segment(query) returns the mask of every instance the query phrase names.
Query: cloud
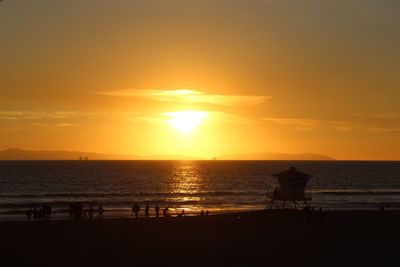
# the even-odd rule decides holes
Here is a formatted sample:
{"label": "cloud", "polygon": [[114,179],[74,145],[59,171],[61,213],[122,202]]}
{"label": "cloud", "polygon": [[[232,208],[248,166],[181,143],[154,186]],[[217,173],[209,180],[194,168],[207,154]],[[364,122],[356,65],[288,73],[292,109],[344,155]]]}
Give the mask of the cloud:
{"label": "cloud", "polygon": [[384,119],[392,119],[396,120],[400,119],[400,114],[396,113],[376,113],[368,114],[357,113],[353,114],[354,117],[363,118],[367,118]]}
{"label": "cloud", "polygon": [[258,95],[230,95],[208,94],[202,91],[185,89],[170,90],[152,89],[128,89],[124,90],[101,92],[97,93],[103,95],[125,97],[137,97],[157,101],[164,102],[187,103],[205,103],[217,105],[231,106],[240,105],[245,105],[252,106],[259,105],[271,100],[271,97]]}
{"label": "cloud", "polygon": [[295,130],[302,131],[307,131],[320,128],[327,128],[332,130],[343,131],[349,131],[354,129],[355,124],[351,122],[347,121],[327,120],[314,119],[306,118],[261,118],[262,120],[271,122],[282,125],[292,126]]}
{"label": "cloud", "polygon": [[400,127],[388,128],[381,128],[378,127],[374,128],[368,128],[368,131],[375,132],[400,132]]}
{"label": "cloud", "polygon": [[264,120],[273,122],[278,124],[289,125],[301,126],[310,127],[316,126],[320,124],[321,122],[320,120],[312,119],[307,119],[289,118],[261,118]]}
{"label": "cloud", "polygon": [[400,116],[397,114],[371,114],[365,115],[357,114],[349,117],[348,120],[327,120],[304,118],[282,118],[278,117],[266,118],[261,118],[262,120],[271,122],[277,124],[289,126],[293,128],[294,130],[305,131],[320,129],[340,131],[353,131],[376,132],[400,132]]}
{"label": "cloud", "polygon": [[55,126],[64,128],[68,127],[72,127],[77,125],[76,124],[70,123],[57,123]]}
{"label": "cloud", "polygon": [[60,111],[53,112],[49,112],[27,111],[0,111],[0,120],[33,120],[54,119],[70,119],[77,116],[77,112],[58,112]]}
{"label": "cloud", "polygon": [[0,127],[3,129],[25,129],[28,127],[50,127],[67,128],[81,126],[90,124],[115,125],[113,124],[157,123],[160,121],[158,117],[152,113],[125,111],[90,111],[54,111],[50,112],[34,111],[0,111]]}

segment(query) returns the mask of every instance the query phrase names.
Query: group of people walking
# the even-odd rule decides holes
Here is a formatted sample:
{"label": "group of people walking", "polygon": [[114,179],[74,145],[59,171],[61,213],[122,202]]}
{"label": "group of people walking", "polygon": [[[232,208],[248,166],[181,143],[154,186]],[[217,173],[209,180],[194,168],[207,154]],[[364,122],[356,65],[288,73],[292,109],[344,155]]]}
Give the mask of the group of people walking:
{"label": "group of people walking", "polygon": [[[309,225],[312,221],[314,216],[315,216],[315,212],[314,207],[306,206],[303,208],[303,212],[306,217],[307,222]],[[326,212],[321,209],[323,208],[319,208],[317,215],[319,218],[320,225],[325,223]]]}
{"label": "group of people walking", "polygon": [[[136,215],[135,216],[135,218],[137,218],[139,217],[139,213],[141,209],[140,205],[137,202],[133,204],[132,209],[132,214]],[[150,217],[150,207],[148,203],[145,207],[144,211],[145,215],[146,218]],[[169,211],[169,207],[165,207],[162,212],[163,213],[163,217],[170,217]],[[155,213],[155,217],[160,217],[160,209],[159,205],[156,205],[154,208]],[[184,216],[184,209],[182,212]]]}
{"label": "group of people walking", "polygon": [[[132,214],[134,214],[135,218],[138,218],[139,217],[139,213],[141,209],[140,205],[137,202],[133,204],[132,209]],[[162,216],[165,217],[171,217],[171,215],[169,212],[169,208],[167,205],[162,211]],[[147,203],[144,210],[144,214],[146,218],[150,217],[150,205],[148,204]],[[160,209],[159,205],[156,205],[154,208],[154,213],[156,218],[160,217]],[[202,216],[207,215],[205,216],[209,215],[209,211],[207,210],[205,211],[203,210],[202,209],[200,215]],[[181,213],[177,214],[177,217],[184,217],[185,215],[185,211],[186,210],[182,209]]]}
{"label": "group of people walking", "polygon": [[[69,219],[75,220],[86,219],[103,219],[104,215],[104,208],[100,203],[96,209],[91,205],[85,209],[82,203],[78,202],[74,203],[70,203],[68,209],[68,215]],[[45,204],[38,208],[34,207],[26,211],[26,216],[28,221],[47,221],[52,219],[54,215],[51,206]],[[157,218],[161,216],[164,217],[171,217],[168,206],[161,210],[159,205],[154,205],[154,216]],[[141,210],[140,204],[136,202],[132,206],[132,214],[137,219]],[[144,215],[146,218],[150,217],[150,205],[146,204],[144,211]],[[201,210],[200,216],[209,215],[209,211]],[[180,217],[185,216],[185,211],[183,208],[180,213],[175,216]],[[162,215],[159,213],[162,212]]]}
{"label": "group of people walking", "polygon": [[[97,209],[94,209],[91,205],[88,209],[84,209],[82,203],[71,203],[69,206],[69,218],[77,220],[82,219],[92,219],[96,217],[99,219],[103,219],[104,210],[101,204],[100,205],[99,204]],[[97,213],[97,217],[96,215],[95,213]]]}
{"label": "group of people walking", "polygon": [[34,207],[26,211],[26,216],[28,221],[42,221],[42,220],[46,221],[51,220],[52,216],[52,210],[51,206],[47,205],[42,205],[40,208]]}

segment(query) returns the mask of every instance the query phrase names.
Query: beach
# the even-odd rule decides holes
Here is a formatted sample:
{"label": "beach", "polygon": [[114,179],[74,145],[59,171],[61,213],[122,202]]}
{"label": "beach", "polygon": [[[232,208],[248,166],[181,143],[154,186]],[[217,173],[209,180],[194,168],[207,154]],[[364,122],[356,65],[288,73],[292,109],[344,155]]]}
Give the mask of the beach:
{"label": "beach", "polygon": [[0,222],[0,231],[1,245],[0,250],[2,266],[153,266],[157,265],[172,266],[398,266],[400,262],[398,258],[398,244],[400,240],[400,211],[334,211],[325,213],[324,223],[321,223],[317,211],[313,215],[309,224],[304,212],[289,210],[284,211],[271,210],[204,216],[157,218],[86,220],[76,221],[62,220],[43,222]]}

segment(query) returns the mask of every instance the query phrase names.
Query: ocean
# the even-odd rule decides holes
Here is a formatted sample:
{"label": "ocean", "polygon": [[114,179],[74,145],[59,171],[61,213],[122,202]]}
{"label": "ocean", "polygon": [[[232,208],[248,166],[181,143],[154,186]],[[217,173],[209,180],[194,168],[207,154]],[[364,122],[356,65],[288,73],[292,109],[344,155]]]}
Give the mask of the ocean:
{"label": "ocean", "polygon": [[201,210],[209,210],[211,214],[228,212],[265,209],[267,202],[266,194],[278,185],[276,179],[271,175],[294,166],[299,170],[314,175],[309,180],[307,190],[312,196],[311,205],[325,209],[378,209],[383,206],[387,209],[400,209],[400,162],[371,161],[200,161],[82,161],[0,161],[0,220],[23,220],[27,209],[47,203],[53,208],[55,218],[66,218],[68,207],[71,202],[80,202],[87,208],[92,205],[95,209],[100,203],[105,210],[104,217],[125,217],[132,216],[131,209],[133,203],[138,201],[142,212],[146,204],[150,204],[152,217],[154,206],[158,204],[160,208],[169,207],[171,213],[180,213],[184,208],[186,215],[199,214]]}

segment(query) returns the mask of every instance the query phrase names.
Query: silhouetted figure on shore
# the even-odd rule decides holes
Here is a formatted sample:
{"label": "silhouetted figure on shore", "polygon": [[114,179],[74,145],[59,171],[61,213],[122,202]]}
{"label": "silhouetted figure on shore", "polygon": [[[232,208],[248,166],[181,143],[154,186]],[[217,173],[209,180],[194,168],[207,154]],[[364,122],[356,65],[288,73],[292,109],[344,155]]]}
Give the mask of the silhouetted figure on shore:
{"label": "silhouetted figure on shore", "polygon": [[325,222],[325,212],[321,209],[323,208],[319,208],[319,214],[320,224],[324,224]]}
{"label": "silhouetted figure on shore", "polygon": [[46,213],[46,205],[43,204],[41,208],[39,209],[40,213],[40,219],[45,221],[47,220]]}
{"label": "silhouetted figure on shore", "polygon": [[181,215],[183,218],[185,215],[185,210],[183,208]]}
{"label": "silhouetted figure on shore", "polygon": [[51,206],[48,206],[47,211],[49,221],[50,219],[51,221],[52,215],[53,215]]}
{"label": "silhouetted figure on shore", "polygon": [[73,219],[73,204],[71,203],[70,202],[68,210],[69,218],[69,219]]}
{"label": "silhouetted figure on shore", "polygon": [[148,203],[145,208],[145,217],[148,218],[149,216],[149,212],[150,208]]}
{"label": "silhouetted figure on shore", "polygon": [[155,208],[155,212],[157,219],[159,217],[159,213],[160,209],[158,205],[157,204]]}
{"label": "silhouetted figure on shore", "polygon": [[83,205],[80,203],[71,203],[69,206],[69,215],[70,219],[78,220],[82,219],[83,213]]}
{"label": "silhouetted figure on shore", "polygon": [[101,204],[100,204],[98,208],[98,219],[103,219],[104,218],[103,213],[104,215],[104,210]]}
{"label": "silhouetted figure on shore", "polygon": [[136,201],[132,207],[132,213],[136,214],[135,215],[135,218],[138,218],[138,214],[140,210],[140,207],[138,203]]}
{"label": "silhouetted figure on shore", "polygon": [[303,211],[306,218],[308,224],[312,223],[311,222],[312,214],[311,210],[309,206],[305,206],[307,207],[304,207]]}
{"label": "silhouetted figure on shore", "polygon": [[209,214],[209,210],[206,210],[206,216],[210,215]]}
{"label": "silhouetted figure on shore", "polygon": [[93,206],[90,206],[88,211],[89,213],[89,218],[92,219],[93,217],[93,215],[94,211]]}
{"label": "silhouetted figure on shore", "polygon": [[51,220],[52,210],[51,206],[47,205],[43,205],[41,209],[41,214],[42,212],[41,216],[43,220]]}
{"label": "silhouetted figure on shore", "polygon": [[33,213],[32,209],[33,208],[29,209],[28,209],[25,214],[27,219],[27,221],[31,221],[32,215],[32,211]]}
{"label": "silhouetted figure on shore", "polygon": [[200,215],[202,216],[206,215],[204,213],[204,209],[203,211],[202,209]]}
{"label": "silhouetted figure on shore", "polygon": [[38,221],[38,211],[36,207],[33,209],[33,219],[35,222]]}
{"label": "silhouetted figure on shore", "polygon": [[167,208],[164,208],[163,212],[163,216],[165,217],[169,217],[169,207],[165,207]]}
{"label": "silhouetted figure on shore", "polygon": [[39,207],[41,208],[38,208],[38,220],[41,221],[44,217],[43,208]]}

